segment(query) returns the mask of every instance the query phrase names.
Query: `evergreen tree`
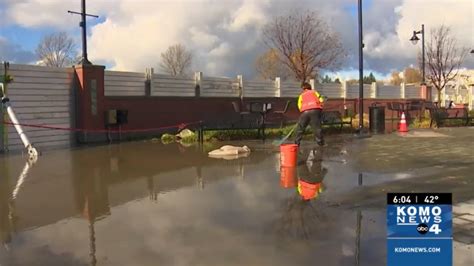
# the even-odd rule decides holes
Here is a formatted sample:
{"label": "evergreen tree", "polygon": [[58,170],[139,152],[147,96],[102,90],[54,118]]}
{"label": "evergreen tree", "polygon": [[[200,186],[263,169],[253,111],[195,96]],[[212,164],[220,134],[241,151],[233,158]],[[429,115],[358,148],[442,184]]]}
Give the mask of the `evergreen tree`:
{"label": "evergreen tree", "polygon": [[375,76],[374,76],[372,72],[368,75],[370,76],[364,76],[363,79],[363,83],[366,84],[370,84],[374,82],[376,82]]}
{"label": "evergreen tree", "polygon": [[332,83],[333,82],[331,78],[332,77],[330,77],[327,75],[326,74],[322,80],[322,83]]}
{"label": "evergreen tree", "polygon": [[372,84],[372,82],[376,82],[375,76],[374,76],[372,72],[369,74],[369,78]]}

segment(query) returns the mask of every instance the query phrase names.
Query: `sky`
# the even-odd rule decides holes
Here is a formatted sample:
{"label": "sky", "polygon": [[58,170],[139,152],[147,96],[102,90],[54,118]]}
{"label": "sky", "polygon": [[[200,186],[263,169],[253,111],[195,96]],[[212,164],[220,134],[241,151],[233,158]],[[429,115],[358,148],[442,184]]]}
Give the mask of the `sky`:
{"label": "sky", "polygon": [[[88,51],[90,62],[101,64],[112,70],[135,71],[141,72],[150,67],[159,72],[160,54],[173,44],[181,43],[194,53],[193,71],[202,71],[204,75],[234,77],[241,74],[251,78],[255,77],[255,59],[266,50],[261,34],[262,27],[274,17],[295,10],[315,10],[340,37],[348,55],[339,71],[328,74],[345,79],[358,77],[358,45],[357,0],[146,0],[87,0],[87,13],[99,15],[99,19],[88,17]],[[474,0],[363,0],[364,72],[373,72],[378,79],[387,78],[392,71],[416,65],[416,55],[421,49],[421,44],[413,45],[409,40],[414,30],[421,30],[421,24],[425,24],[426,39],[430,39],[430,30],[443,24],[449,26],[459,45],[469,50],[474,49]],[[33,64],[38,61],[34,51],[43,35],[66,30],[74,39],[80,52],[81,38],[79,24],[80,16],[68,14],[67,10],[80,11],[80,0],[0,0],[0,61]],[[474,54],[469,54],[463,64],[464,68],[474,68]]]}

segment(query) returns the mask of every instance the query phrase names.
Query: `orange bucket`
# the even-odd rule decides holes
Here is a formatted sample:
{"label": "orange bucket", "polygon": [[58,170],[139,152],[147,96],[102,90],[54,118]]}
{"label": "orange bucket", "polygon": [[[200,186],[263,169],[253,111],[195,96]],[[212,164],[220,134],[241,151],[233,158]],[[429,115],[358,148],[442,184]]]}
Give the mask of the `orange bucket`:
{"label": "orange bucket", "polygon": [[280,170],[280,186],[284,188],[292,188],[296,186],[297,180],[296,176],[297,170],[296,172],[296,167],[281,167]]}
{"label": "orange bucket", "polygon": [[296,167],[297,163],[297,159],[298,145],[296,144],[283,144],[281,145],[280,146],[280,163],[281,167]]}

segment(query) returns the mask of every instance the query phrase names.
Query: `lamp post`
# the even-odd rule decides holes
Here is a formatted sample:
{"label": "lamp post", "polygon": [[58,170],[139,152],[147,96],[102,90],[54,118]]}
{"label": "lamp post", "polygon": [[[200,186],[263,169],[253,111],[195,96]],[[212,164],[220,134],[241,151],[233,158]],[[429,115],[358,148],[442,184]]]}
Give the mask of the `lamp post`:
{"label": "lamp post", "polygon": [[358,34],[359,39],[358,43],[359,61],[359,96],[358,100],[359,106],[358,110],[359,116],[359,123],[358,128],[355,135],[356,138],[367,138],[371,137],[366,128],[364,128],[363,121],[363,112],[364,108],[363,106],[364,102],[363,83],[363,50],[364,46],[363,39],[363,34],[362,29],[363,31],[362,18],[362,0],[358,0]]}
{"label": "lamp post", "polygon": [[358,22],[359,44],[359,96],[359,126],[358,130],[362,132],[363,126],[363,102],[364,98],[363,93],[363,43],[362,22],[362,0],[358,0]]}
{"label": "lamp post", "polygon": [[420,39],[416,36],[419,34],[421,34],[422,40],[422,84],[425,85],[425,51],[424,32],[425,34],[424,28],[424,24],[422,24],[422,26],[421,31],[413,31],[413,35],[410,40],[415,46],[419,40]]}

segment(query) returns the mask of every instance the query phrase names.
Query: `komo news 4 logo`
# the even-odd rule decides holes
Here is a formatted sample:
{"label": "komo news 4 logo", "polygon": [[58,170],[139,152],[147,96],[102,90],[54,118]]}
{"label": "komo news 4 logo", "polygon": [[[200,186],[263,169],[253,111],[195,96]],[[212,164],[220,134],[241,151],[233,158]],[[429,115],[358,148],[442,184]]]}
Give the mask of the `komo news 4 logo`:
{"label": "komo news 4 logo", "polygon": [[[443,216],[442,218],[443,211],[440,206],[428,206],[419,205],[415,206],[396,206],[396,216],[397,225],[417,225],[416,229],[418,233],[423,235],[429,232],[433,233],[436,235],[440,234],[443,231],[440,227],[440,225],[443,221]],[[429,223],[432,226],[428,226]]]}
{"label": "komo news 4 logo", "polygon": [[451,237],[452,229],[452,203],[450,194],[444,193],[441,195],[432,196],[431,194],[413,193],[404,194],[400,196],[396,193],[389,193],[388,197],[387,214],[387,237]]}
{"label": "komo news 4 logo", "polygon": [[387,193],[387,266],[414,266],[421,265],[444,266],[452,265],[452,193]]}

